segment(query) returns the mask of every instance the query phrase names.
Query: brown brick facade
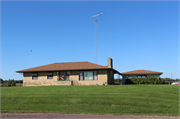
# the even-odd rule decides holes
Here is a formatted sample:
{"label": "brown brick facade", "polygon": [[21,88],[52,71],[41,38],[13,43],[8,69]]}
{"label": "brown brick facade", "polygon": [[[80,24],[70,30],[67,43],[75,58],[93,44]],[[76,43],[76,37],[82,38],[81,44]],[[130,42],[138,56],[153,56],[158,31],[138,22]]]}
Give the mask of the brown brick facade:
{"label": "brown brick facade", "polygon": [[[53,73],[53,79],[47,79],[47,72],[38,72],[38,79],[32,79],[32,72],[24,72],[23,75],[23,86],[42,86],[51,85],[55,85],[54,82],[56,82],[60,79],[64,79],[64,73],[63,71],[59,72],[55,71]],[[108,70],[97,70],[98,73],[97,78],[98,76],[98,80],[84,80],[80,81],[79,78],[79,72],[81,71],[70,71],[70,81],[73,81],[73,85],[103,85],[103,84],[107,85],[109,81],[112,82],[112,80],[115,80],[110,78],[113,78],[112,75],[115,76],[111,73],[114,71]]]}

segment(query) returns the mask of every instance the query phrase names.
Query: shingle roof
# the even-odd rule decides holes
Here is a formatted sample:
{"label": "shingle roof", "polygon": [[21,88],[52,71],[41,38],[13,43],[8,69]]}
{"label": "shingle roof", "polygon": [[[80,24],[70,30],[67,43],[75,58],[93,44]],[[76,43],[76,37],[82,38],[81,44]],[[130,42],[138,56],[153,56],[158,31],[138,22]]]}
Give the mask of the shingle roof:
{"label": "shingle roof", "polygon": [[135,70],[133,71],[132,71],[121,73],[123,75],[141,75],[154,74],[159,74],[159,75],[164,73],[162,72],[153,71],[145,70]]}
{"label": "shingle roof", "polygon": [[[47,65],[45,65],[37,67],[27,69],[16,71],[17,72],[31,72],[46,71],[60,71],[75,70],[88,70],[103,69],[111,69],[113,68],[107,67],[109,66],[104,66],[88,62],[72,62],[68,63],[55,63]],[[116,72],[118,72],[119,74],[119,72],[115,70],[113,69]]]}

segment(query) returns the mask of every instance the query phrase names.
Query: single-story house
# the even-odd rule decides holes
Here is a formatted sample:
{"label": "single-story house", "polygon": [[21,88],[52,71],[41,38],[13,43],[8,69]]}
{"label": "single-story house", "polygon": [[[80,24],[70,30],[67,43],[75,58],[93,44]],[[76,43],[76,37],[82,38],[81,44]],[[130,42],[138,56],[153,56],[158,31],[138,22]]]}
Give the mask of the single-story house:
{"label": "single-story house", "polygon": [[104,66],[88,62],[80,62],[60,63],[55,63],[27,69],[16,71],[18,73],[23,73],[23,86],[34,86],[53,85],[72,85],[70,84],[77,85],[102,85],[113,84],[114,82],[114,74],[120,74],[117,70],[113,69],[113,63],[111,58],[108,58],[107,63],[108,61],[107,66]]}
{"label": "single-story house", "polygon": [[132,77],[144,77],[151,76],[156,77],[160,77],[161,74],[163,74],[163,72],[152,71],[148,70],[136,70],[132,71],[121,73],[122,77],[122,81],[123,79],[122,84],[124,85],[126,81],[127,78]]}

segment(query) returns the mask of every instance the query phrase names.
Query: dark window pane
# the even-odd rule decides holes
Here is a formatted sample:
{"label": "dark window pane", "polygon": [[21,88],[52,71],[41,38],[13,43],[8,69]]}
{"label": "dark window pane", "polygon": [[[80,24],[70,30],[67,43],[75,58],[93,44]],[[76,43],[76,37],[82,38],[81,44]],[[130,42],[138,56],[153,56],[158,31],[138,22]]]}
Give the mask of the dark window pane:
{"label": "dark window pane", "polygon": [[32,79],[38,79],[38,76],[32,76]]}
{"label": "dark window pane", "polygon": [[80,72],[79,77],[80,79],[78,80],[83,80],[83,72]]}
{"label": "dark window pane", "polygon": [[97,71],[95,71],[94,74],[94,80],[97,80]]}
{"label": "dark window pane", "polygon": [[49,75],[48,74],[47,79],[53,79],[53,75]]}

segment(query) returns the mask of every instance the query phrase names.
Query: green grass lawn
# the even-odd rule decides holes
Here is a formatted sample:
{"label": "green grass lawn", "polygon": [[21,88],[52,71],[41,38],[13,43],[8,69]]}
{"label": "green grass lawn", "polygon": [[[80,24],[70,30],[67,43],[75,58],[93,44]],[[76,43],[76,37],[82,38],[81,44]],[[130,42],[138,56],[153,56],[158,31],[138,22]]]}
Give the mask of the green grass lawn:
{"label": "green grass lawn", "polygon": [[1,112],[47,112],[70,113],[83,113],[104,114],[132,114],[137,115],[135,114],[146,115],[179,115],[179,86],[165,85],[110,85],[106,86],[50,86],[28,87],[1,87]]}

